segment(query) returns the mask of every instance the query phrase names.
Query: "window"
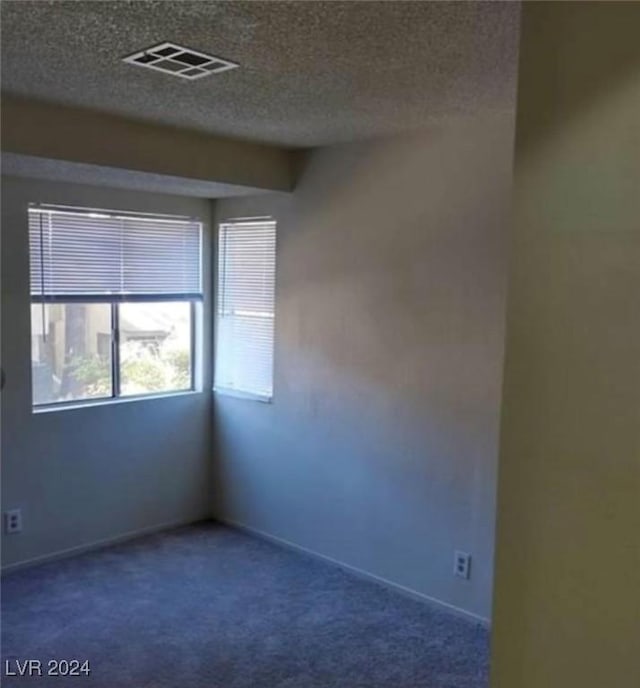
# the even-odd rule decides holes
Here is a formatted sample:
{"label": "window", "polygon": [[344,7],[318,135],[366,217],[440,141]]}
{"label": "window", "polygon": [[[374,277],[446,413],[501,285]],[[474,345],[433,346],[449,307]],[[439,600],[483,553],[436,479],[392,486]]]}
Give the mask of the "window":
{"label": "window", "polygon": [[160,216],[49,206],[31,206],[29,210],[29,233],[31,272],[32,384],[34,406],[194,390],[194,333],[196,308],[202,298],[201,275],[201,226],[198,221],[185,217]]}
{"label": "window", "polygon": [[215,381],[216,390],[269,401],[273,393],[273,369],[276,223],[270,218],[253,218],[224,222],[219,227]]}

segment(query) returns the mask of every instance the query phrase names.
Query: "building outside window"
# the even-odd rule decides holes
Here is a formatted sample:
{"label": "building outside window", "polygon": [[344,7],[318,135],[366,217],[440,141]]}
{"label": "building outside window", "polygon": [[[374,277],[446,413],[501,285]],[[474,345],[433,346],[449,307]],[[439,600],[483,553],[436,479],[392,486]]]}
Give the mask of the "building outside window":
{"label": "building outside window", "polygon": [[34,205],[29,211],[29,228],[31,255],[32,387],[34,406],[194,390],[195,321],[202,297],[201,272],[201,224],[193,219]]}

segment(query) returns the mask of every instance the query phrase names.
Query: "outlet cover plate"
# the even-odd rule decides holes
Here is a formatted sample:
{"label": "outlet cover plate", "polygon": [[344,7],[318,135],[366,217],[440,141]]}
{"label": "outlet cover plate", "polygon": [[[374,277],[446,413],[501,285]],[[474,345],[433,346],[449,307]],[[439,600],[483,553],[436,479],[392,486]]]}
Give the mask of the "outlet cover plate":
{"label": "outlet cover plate", "polygon": [[465,579],[469,579],[471,574],[471,556],[469,553],[462,551],[455,551],[454,556],[454,569],[453,571],[455,576]]}
{"label": "outlet cover plate", "polygon": [[8,510],[4,513],[4,518],[5,534],[11,534],[20,533],[22,530],[22,514],[20,509],[14,509]]}

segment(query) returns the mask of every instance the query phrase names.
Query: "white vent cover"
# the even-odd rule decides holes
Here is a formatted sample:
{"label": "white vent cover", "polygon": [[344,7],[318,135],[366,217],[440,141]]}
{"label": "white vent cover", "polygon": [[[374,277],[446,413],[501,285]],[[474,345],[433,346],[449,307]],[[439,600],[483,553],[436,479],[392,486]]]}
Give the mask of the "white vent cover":
{"label": "white vent cover", "polygon": [[204,53],[169,42],[165,42],[135,53],[123,58],[124,62],[138,66],[145,67],[190,80],[201,78],[210,74],[215,74],[235,68],[238,64],[215,56]]}

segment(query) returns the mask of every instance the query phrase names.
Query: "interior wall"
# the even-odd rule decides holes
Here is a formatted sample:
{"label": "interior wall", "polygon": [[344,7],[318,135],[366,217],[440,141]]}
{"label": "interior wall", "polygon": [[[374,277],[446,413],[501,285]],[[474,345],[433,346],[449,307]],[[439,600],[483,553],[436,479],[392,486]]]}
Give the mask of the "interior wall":
{"label": "interior wall", "polygon": [[[2,392],[2,509],[22,508],[24,532],[2,537],[2,564],[6,567],[135,532],[198,519],[210,514],[211,371],[210,266],[210,204],[204,200],[138,192],[2,177],[2,334],[2,366],[6,374],[6,385]],[[171,397],[98,405],[34,414],[31,406],[30,311],[27,209],[29,201],[148,212],[185,214],[200,217],[204,224],[204,383],[202,392]]]}
{"label": "interior wall", "polygon": [[497,564],[492,668],[494,688],[628,687],[640,685],[640,590],[638,574],[640,559],[640,148],[640,4],[615,3],[524,3],[515,163],[515,213],[510,274],[505,380],[499,475]]}
{"label": "interior wall", "polygon": [[[109,169],[172,177],[204,183],[213,181],[239,187],[287,191],[293,188],[295,155],[292,151],[275,146],[243,141],[134,120],[110,114],[79,108],[34,101],[3,94],[0,118],[2,130],[2,148],[4,152],[47,160],[49,165],[74,163],[102,168],[104,176]],[[116,178],[124,177],[126,173],[121,172]]]}
{"label": "interior wall", "polygon": [[[504,328],[506,217],[511,180],[513,117],[509,113],[486,118],[462,119],[410,136],[318,150],[309,155],[295,194],[218,201],[217,221],[239,216],[272,214],[278,221],[274,400],[269,404],[215,395],[215,506],[219,517],[285,540],[487,619],[490,614],[493,549],[495,479]],[[473,554],[471,580],[453,577],[454,549]]]}

